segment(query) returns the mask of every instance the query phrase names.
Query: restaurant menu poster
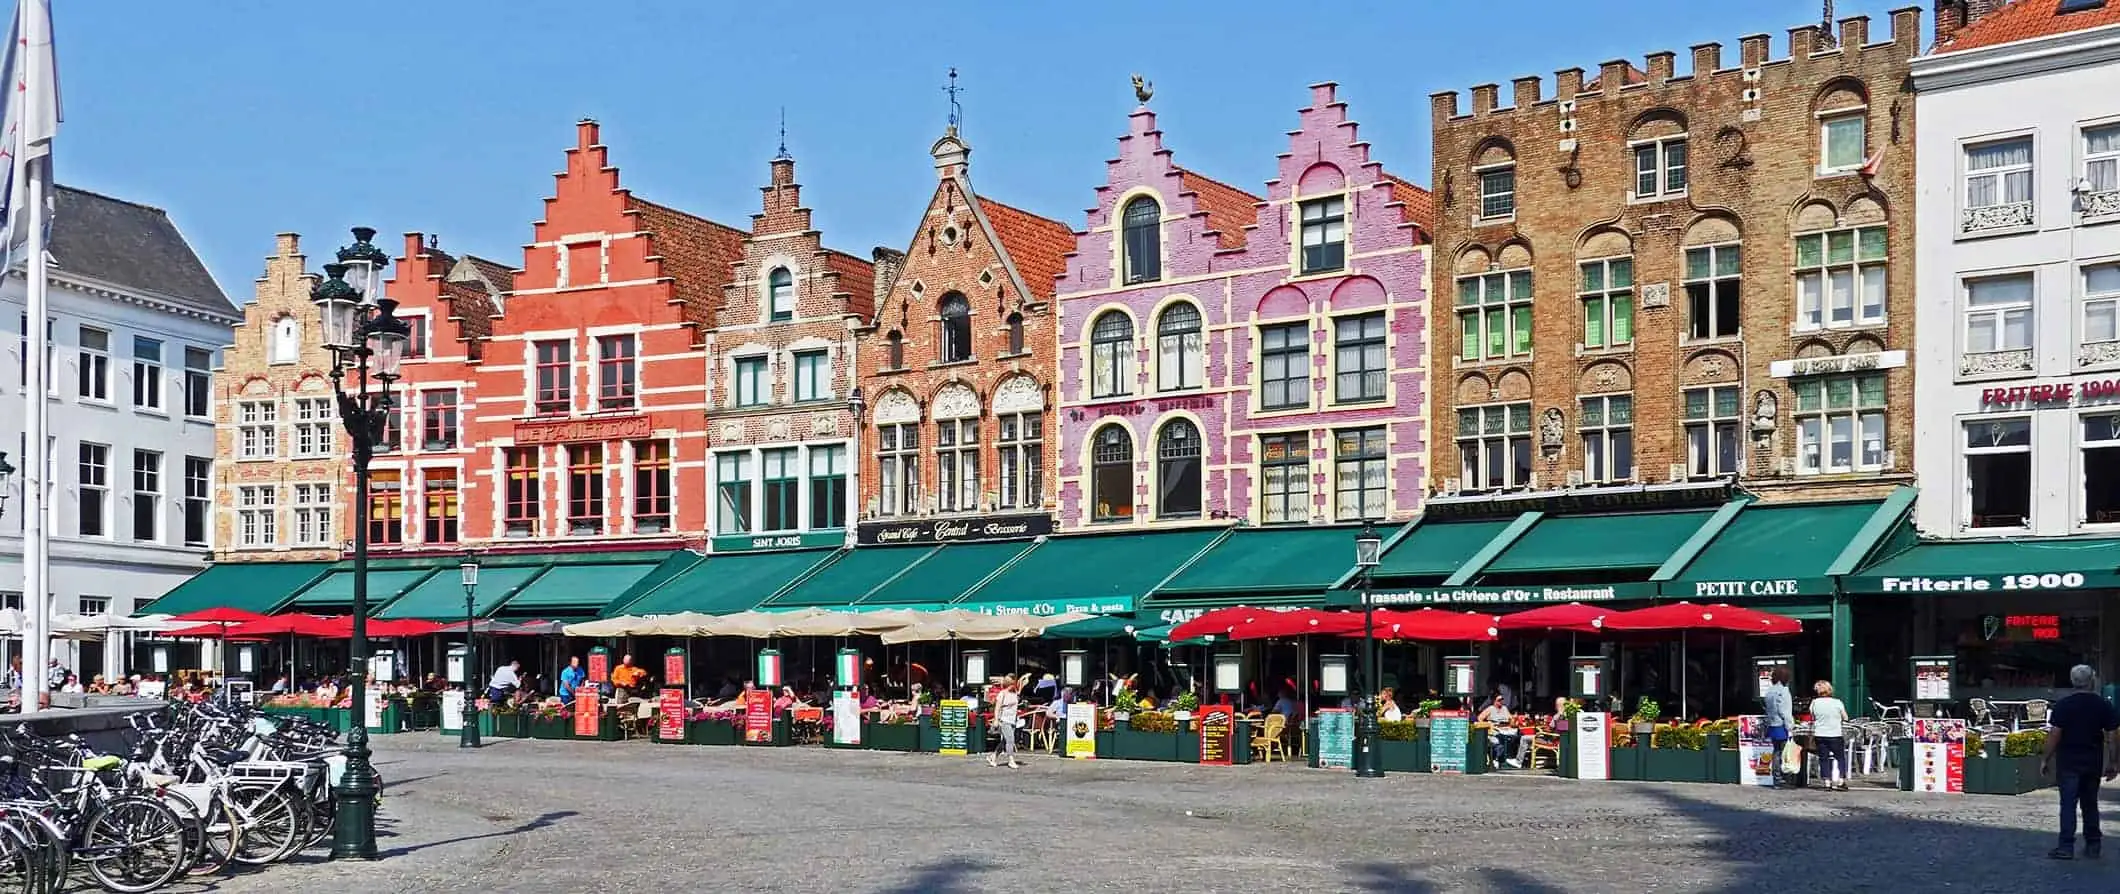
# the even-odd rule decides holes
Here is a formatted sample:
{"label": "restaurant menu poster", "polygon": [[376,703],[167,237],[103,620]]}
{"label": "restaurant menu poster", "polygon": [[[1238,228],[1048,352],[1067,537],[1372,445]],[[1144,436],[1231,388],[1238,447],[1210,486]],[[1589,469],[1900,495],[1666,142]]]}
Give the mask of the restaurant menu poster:
{"label": "restaurant menu poster", "polygon": [[1344,709],[1321,709],[1316,716],[1316,731],[1319,767],[1327,769],[1351,769],[1353,754],[1353,716],[1351,711]]}
{"label": "restaurant menu poster", "polygon": [[465,692],[461,690],[446,690],[441,693],[441,707],[440,728],[446,732],[461,732],[463,725],[463,716]]}
{"label": "restaurant menu poster", "polygon": [[1771,676],[1776,669],[1790,671],[1793,680],[1793,656],[1759,656],[1754,659],[1755,670],[1757,678],[1757,697],[1764,698],[1768,688],[1772,683]]}
{"label": "restaurant menu poster", "polygon": [[1952,667],[1955,660],[1949,656],[1936,657],[1917,657],[1913,659],[1914,679],[1914,701],[1952,701]]}
{"label": "restaurant menu poster", "polygon": [[964,756],[969,753],[969,705],[965,700],[942,700],[938,706],[936,717],[939,739],[939,754]]}
{"label": "restaurant menu poster", "polygon": [[841,689],[836,692],[831,702],[832,718],[832,740],[835,745],[848,746],[860,746],[862,729],[859,698],[853,689]]}
{"label": "restaurant menu poster", "polygon": [[365,692],[366,701],[364,713],[364,725],[371,730],[382,730],[384,726],[384,715],[385,695],[379,688],[367,688]]}
{"label": "restaurant menu poster", "polygon": [[666,652],[664,659],[664,667],[663,678],[668,685],[681,687],[687,685],[687,654],[681,649],[673,648]]}
{"label": "restaurant menu poster", "polygon": [[1468,744],[1471,733],[1469,712],[1461,710],[1436,710],[1430,712],[1430,738],[1431,774],[1463,774],[1468,771]]}
{"label": "restaurant menu poster", "polygon": [[574,733],[577,737],[590,738],[598,738],[600,731],[601,708],[599,693],[594,687],[583,687],[576,690],[574,725]]}
{"label": "restaurant menu poster", "polygon": [[770,691],[763,689],[754,689],[744,692],[744,715],[743,719],[744,739],[745,744],[771,744],[773,740],[773,721],[774,717],[773,698]]}
{"label": "restaurant menu poster", "polygon": [[610,659],[608,650],[602,647],[596,647],[590,651],[587,660],[587,683],[600,684],[609,681]]}
{"label": "restaurant menu poster", "polygon": [[1610,778],[1609,757],[1609,742],[1610,714],[1603,712],[1582,711],[1576,714],[1571,721],[1573,731],[1575,735],[1577,778],[1585,780],[1605,780]]}
{"label": "restaurant menu poster", "polygon": [[1773,747],[1767,731],[1764,715],[1742,715],[1737,718],[1738,724],[1738,750],[1739,754],[1738,781],[1741,785],[1771,786],[1774,782]]}
{"label": "restaurant menu poster", "polygon": [[1199,715],[1199,764],[1227,766],[1233,764],[1232,751],[1235,746],[1235,727],[1233,706],[1226,704],[1203,706]]}
{"label": "restaurant menu poster", "polygon": [[1097,705],[1089,702],[1072,702],[1066,708],[1066,740],[1065,753],[1067,757],[1075,759],[1096,759]]}
{"label": "restaurant menu poster", "polygon": [[1478,658],[1469,656],[1447,657],[1443,659],[1446,688],[1445,695],[1462,697],[1476,695],[1476,671]]}
{"label": "restaurant menu poster", "polygon": [[1571,658],[1571,679],[1574,685],[1571,697],[1588,699],[1601,698],[1604,694],[1603,679],[1604,659],[1600,657]]}
{"label": "restaurant menu poster", "polygon": [[1964,719],[1918,718],[1913,721],[1913,790],[1918,792],[1963,793],[1963,777],[1965,754],[1964,744],[1966,725]]}
{"label": "restaurant menu poster", "polygon": [[667,687],[660,690],[658,696],[659,715],[658,720],[658,738],[664,741],[676,742],[685,739],[686,713],[685,690],[674,687]]}

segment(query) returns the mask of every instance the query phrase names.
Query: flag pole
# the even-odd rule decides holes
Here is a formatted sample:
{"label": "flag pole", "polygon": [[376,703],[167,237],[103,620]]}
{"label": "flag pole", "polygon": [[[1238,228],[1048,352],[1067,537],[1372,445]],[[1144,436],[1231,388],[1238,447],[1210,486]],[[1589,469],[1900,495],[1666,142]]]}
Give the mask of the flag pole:
{"label": "flag pole", "polygon": [[[13,173],[25,187],[24,207],[9,216],[26,226],[26,311],[29,321],[29,376],[26,385],[26,489],[24,531],[24,662],[21,711],[28,715],[41,709],[46,688],[45,667],[51,651],[49,640],[49,509],[52,498],[48,408],[49,379],[47,322],[49,315],[45,256],[50,140],[57,123],[56,85],[43,82],[55,75],[48,66],[51,43],[49,14],[43,0],[19,0],[13,30],[16,42],[7,49],[15,65],[7,75],[17,81],[16,109],[8,117],[14,121]],[[42,107],[49,91],[50,108]],[[18,234],[10,232],[7,237],[11,244]]]}

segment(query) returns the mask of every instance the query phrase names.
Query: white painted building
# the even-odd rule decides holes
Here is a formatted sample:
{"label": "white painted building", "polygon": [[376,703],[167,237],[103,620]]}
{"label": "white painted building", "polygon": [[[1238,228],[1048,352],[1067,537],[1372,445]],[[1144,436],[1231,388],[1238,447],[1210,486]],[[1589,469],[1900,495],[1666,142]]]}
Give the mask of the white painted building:
{"label": "white painted building", "polygon": [[[129,614],[201,570],[211,547],[214,437],[211,398],[212,371],[240,316],[164,211],[62,186],[57,188],[50,243],[49,404],[52,497],[49,516],[51,612]],[[0,603],[22,606],[24,474],[28,329],[24,278],[19,269],[0,282],[0,318],[17,328],[0,370],[0,450],[18,471],[0,482]],[[122,663],[119,643],[57,643],[54,654],[87,678]]]}
{"label": "white painted building", "polygon": [[2025,7],[2002,6],[1913,64],[1918,185],[1917,235],[1916,466],[1922,491],[1916,521],[1924,535],[1940,538],[2120,535],[2120,20],[2087,3],[2019,2]]}

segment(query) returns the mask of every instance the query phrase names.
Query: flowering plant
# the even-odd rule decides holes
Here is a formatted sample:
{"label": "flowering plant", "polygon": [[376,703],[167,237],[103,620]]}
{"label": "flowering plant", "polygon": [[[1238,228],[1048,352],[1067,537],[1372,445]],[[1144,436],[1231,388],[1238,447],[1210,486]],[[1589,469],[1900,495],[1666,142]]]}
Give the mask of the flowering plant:
{"label": "flowering plant", "polygon": [[692,711],[688,719],[692,722],[714,722],[735,724],[741,720],[741,712],[733,709],[717,709],[702,708]]}

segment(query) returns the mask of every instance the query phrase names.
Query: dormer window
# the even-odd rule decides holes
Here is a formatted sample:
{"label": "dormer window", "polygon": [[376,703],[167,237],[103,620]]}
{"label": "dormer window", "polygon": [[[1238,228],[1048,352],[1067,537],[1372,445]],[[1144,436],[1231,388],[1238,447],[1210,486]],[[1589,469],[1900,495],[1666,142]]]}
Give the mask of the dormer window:
{"label": "dormer window", "polygon": [[790,320],[794,317],[795,299],[792,276],[788,268],[780,267],[772,270],[768,278],[768,302],[770,310],[770,320],[775,322]]}
{"label": "dormer window", "polygon": [[1301,271],[1306,274],[1341,270],[1345,264],[1345,197],[1335,196],[1302,203],[1300,207],[1301,231]]}
{"label": "dormer window", "polygon": [[1124,276],[1125,283],[1130,285],[1161,280],[1160,239],[1160,207],[1154,199],[1142,195],[1126,203],[1122,217]]}
{"label": "dormer window", "polygon": [[275,321],[270,338],[269,362],[273,364],[288,364],[298,362],[300,351],[300,324],[293,316],[282,316]]}
{"label": "dormer window", "polygon": [[939,321],[941,352],[941,362],[950,364],[972,359],[970,310],[968,301],[962,293],[950,292],[944,296],[940,304],[940,317]]}

